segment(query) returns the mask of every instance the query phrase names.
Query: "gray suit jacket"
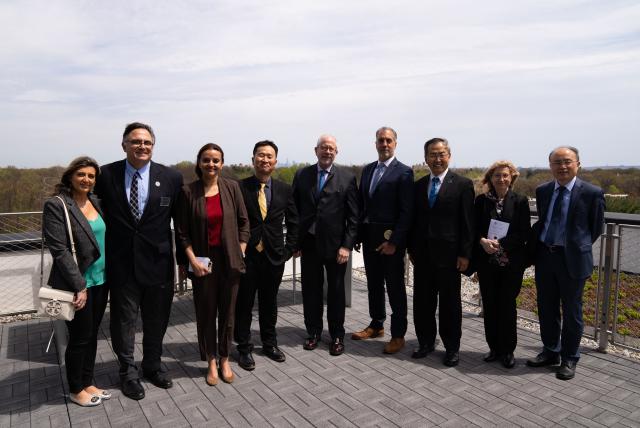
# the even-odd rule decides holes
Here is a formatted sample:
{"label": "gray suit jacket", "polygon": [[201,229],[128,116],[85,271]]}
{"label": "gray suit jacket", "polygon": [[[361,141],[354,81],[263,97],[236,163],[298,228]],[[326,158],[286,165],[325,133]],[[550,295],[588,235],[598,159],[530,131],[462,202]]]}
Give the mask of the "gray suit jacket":
{"label": "gray suit jacket", "polygon": [[[61,201],[54,196],[45,202],[43,210],[43,235],[53,259],[53,265],[47,282],[52,288],[70,291],[80,291],[86,287],[86,282],[83,276],[89,266],[100,257],[99,247],[92,230],[87,220],[71,197],[61,193],[60,196],[64,199],[68,209],[72,232],[76,250],[77,265],[73,259],[64,211]],[[94,196],[90,194],[90,201],[102,217],[99,200]]]}

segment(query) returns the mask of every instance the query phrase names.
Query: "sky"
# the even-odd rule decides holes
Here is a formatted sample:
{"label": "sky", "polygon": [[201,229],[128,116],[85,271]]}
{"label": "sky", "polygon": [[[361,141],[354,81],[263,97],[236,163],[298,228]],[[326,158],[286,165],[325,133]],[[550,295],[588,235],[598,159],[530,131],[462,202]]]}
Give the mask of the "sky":
{"label": "sky", "polygon": [[397,159],[410,165],[423,163],[423,142],[435,136],[448,138],[452,150],[451,167],[484,167],[498,159],[508,159],[520,166],[546,166],[548,152],[560,144],[579,147],[583,166],[640,165],[637,146],[640,142],[640,1],[606,0],[594,1],[574,0],[330,1],[95,0],[0,0],[0,166],[39,167],[68,164],[77,155],[91,155],[103,164],[125,157],[120,145],[125,124],[138,120],[152,125],[157,136],[154,160],[168,164],[194,160],[200,146],[213,141],[224,148],[226,164],[250,163],[253,143],[267,138],[279,144],[279,164],[316,161],[313,149],[321,133],[335,134],[338,144],[338,164],[363,164],[375,160],[375,130],[386,125],[398,131]]}

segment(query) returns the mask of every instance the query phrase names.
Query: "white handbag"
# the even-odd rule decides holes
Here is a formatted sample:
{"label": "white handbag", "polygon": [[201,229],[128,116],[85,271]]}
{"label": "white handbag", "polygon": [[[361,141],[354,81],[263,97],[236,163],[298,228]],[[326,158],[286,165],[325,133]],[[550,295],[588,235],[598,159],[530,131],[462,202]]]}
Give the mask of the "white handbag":
{"label": "white handbag", "polygon": [[[53,319],[65,320],[69,321],[73,319],[75,314],[75,307],[73,301],[75,296],[74,292],[59,290],[46,286],[42,286],[39,291],[38,295],[42,311]],[[76,253],[69,215],[67,207],[63,200],[60,196],[56,196],[61,202],[64,208],[65,216],[73,259],[77,263]]]}
{"label": "white handbag", "polygon": [[65,320],[69,321],[73,319],[75,314],[75,308],[73,304],[75,293],[67,291],[59,290],[46,286],[40,288],[38,295],[40,302],[40,309],[47,315],[54,319]]}

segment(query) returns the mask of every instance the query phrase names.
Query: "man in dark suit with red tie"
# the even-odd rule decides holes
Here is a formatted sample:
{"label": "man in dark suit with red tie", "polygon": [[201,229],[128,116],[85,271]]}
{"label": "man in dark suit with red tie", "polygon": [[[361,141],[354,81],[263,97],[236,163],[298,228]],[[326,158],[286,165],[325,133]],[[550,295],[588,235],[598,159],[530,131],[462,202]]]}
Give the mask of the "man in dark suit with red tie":
{"label": "man in dark suit with red tie", "polygon": [[[263,354],[277,362],[284,362],[286,357],[277,345],[276,325],[277,319],[277,295],[284,271],[285,263],[295,251],[298,231],[298,217],[291,186],[271,177],[277,164],[278,146],[271,141],[266,140],[255,143],[252,160],[255,174],[240,181],[240,186],[250,222],[251,234],[247,247],[245,262],[246,271],[241,280],[237,300],[234,333],[239,355],[238,364],[246,370],[254,370],[255,361],[252,355],[251,331],[252,311],[257,291],[259,304],[258,308],[260,333]],[[286,239],[283,230],[283,224],[286,225]]]}
{"label": "man in dark suit with red tie", "polygon": [[396,159],[397,135],[396,131],[388,127],[382,127],[376,131],[375,147],[378,153],[378,160],[365,166],[362,173],[360,193],[363,209],[361,216],[360,238],[363,244],[363,251],[368,291],[370,322],[366,328],[352,334],[352,340],[362,340],[384,336],[384,322],[386,318],[385,299],[385,284],[391,308],[391,340],[384,346],[383,353],[393,354],[404,348],[407,325],[407,305],[404,275],[404,259],[408,232],[411,225],[413,202],[413,170]]}
{"label": "man in dark suit with red tie", "polygon": [[412,354],[412,358],[422,358],[434,350],[437,331],[436,310],[439,306],[439,326],[440,334],[445,350],[444,365],[455,366],[459,363],[459,350],[462,331],[461,273],[468,269],[473,248],[474,228],[473,210],[475,194],[472,181],[449,170],[451,151],[447,140],[443,138],[433,138],[424,144],[424,156],[431,173],[414,183],[415,197],[414,220],[409,248],[409,253],[414,266],[414,322],[419,346]]}
{"label": "man in dark suit with red tie", "polygon": [[556,374],[557,379],[568,380],[574,377],[576,366],[580,356],[579,347],[583,329],[582,298],[585,281],[592,274],[593,268],[592,244],[600,237],[604,222],[605,199],[601,189],[576,177],[580,166],[578,149],[565,145],[554,150],[549,154],[549,164],[555,180],[539,186],[536,190],[536,201],[539,220],[534,226],[534,239],[537,244],[535,255],[535,274],[541,337],[544,350],[534,358],[527,361],[527,365],[537,367],[561,364]]}
{"label": "man in dark suit with red tie", "polygon": [[294,196],[299,215],[299,246],[301,253],[302,286],[304,319],[308,336],[302,347],[307,350],[313,350],[318,346],[323,328],[323,285],[326,271],[327,295],[327,320],[331,337],[330,354],[336,356],[344,353],[344,340],[345,296],[344,279],[347,263],[356,240],[359,208],[356,179],[355,175],[347,169],[333,164],[338,152],[336,138],[330,135],[322,135],[318,140],[315,151],[318,162],[297,171],[293,182]]}
{"label": "man in dark suit with red tie", "polygon": [[[122,147],[126,155],[126,159],[103,166],[94,190],[102,201],[106,226],[106,270],[111,292],[110,308],[112,344],[119,361],[122,392],[125,396],[137,400],[144,398],[145,392],[139,380],[138,368],[134,359],[135,336],[137,316],[140,309],[143,329],[143,359],[141,364],[144,377],[156,386],[166,389],[172,387],[172,381],[161,369],[162,341],[167,328],[174,291],[174,258],[171,225],[171,219],[175,217],[175,205],[183,183],[181,174],[163,165],[151,161],[156,139],[152,129],[149,125],[137,122],[127,125],[123,134]],[[186,265],[186,258],[182,252],[177,252],[178,265]]]}

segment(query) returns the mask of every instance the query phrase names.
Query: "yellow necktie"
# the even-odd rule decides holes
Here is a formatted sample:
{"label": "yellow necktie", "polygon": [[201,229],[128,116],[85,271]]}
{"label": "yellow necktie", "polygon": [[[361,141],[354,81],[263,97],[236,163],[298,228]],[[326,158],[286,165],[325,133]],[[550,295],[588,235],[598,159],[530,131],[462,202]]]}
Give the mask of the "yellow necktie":
{"label": "yellow necktie", "polygon": [[[258,194],[258,202],[261,214],[263,221],[266,217],[267,213],[267,203],[265,191],[265,183],[260,183],[260,188]],[[261,253],[264,249],[262,240],[256,245],[256,250]]]}

